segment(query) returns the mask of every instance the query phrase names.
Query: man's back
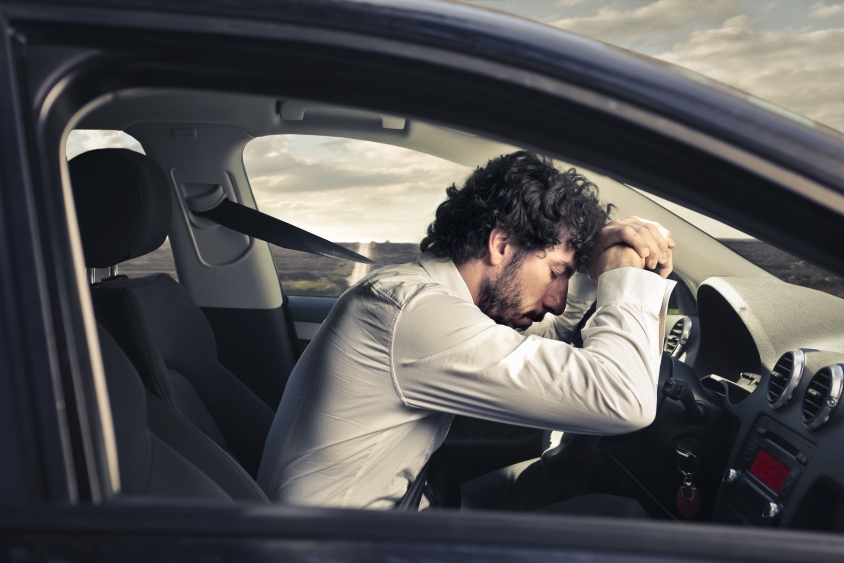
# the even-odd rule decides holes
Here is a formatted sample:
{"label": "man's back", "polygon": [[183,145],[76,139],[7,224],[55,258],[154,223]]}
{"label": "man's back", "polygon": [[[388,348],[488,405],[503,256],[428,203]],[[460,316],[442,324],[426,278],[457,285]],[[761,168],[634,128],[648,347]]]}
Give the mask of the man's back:
{"label": "man's back", "polygon": [[399,394],[391,369],[391,334],[403,304],[422,291],[451,292],[448,288],[435,282],[419,264],[403,264],[376,271],[344,294],[304,353],[290,378],[268,441],[258,480],[271,499],[294,504],[390,509],[403,495],[430,455],[443,442],[454,415],[406,406]]}

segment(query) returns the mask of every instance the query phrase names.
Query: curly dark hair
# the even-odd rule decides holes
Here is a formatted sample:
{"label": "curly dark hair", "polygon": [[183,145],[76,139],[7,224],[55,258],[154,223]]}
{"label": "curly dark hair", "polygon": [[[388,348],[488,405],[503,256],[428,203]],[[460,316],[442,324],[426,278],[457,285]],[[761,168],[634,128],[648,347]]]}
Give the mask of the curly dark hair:
{"label": "curly dark hair", "polygon": [[422,252],[429,251],[441,258],[447,257],[459,265],[473,258],[486,256],[488,239],[492,229],[498,228],[514,238],[521,252],[542,251],[560,244],[568,236],[577,258],[579,271],[585,271],[600,229],[608,222],[613,205],[602,206],[598,198],[598,187],[573,168],[563,172],[557,169],[549,159],[524,150],[491,159],[486,166],[476,168],[460,189],[454,184],[446,189],[447,199],[440,204],[420,246]]}

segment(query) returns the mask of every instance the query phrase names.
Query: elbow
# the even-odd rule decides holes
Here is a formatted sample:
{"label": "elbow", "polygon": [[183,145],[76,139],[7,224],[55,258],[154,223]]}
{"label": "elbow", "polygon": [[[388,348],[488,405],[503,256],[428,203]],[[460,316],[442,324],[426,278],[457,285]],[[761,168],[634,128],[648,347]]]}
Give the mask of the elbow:
{"label": "elbow", "polygon": [[643,429],[649,426],[654,422],[656,415],[656,396],[641,397],[643,398],[631,405],[630,415],[628,419],[629,428],[628,432],[632,432]]}
{"label": "elbow", "polygon": [[654,422],[656,415],[656,407],[655,402],[652,402],[646,406],[642,405],[641,408],[629,419],[630,428],[629,432],[631,432],[643,429],[649,426]]}
{"label": "elbow", "polygon": [[638,400],[633,399],[628,403],[627,407],[622,410],[616,420],[617,426],[615,434],[625,434],[634,432],[645,428],[651,425],[655,419],[656,415],[656,397],[645,397]]}

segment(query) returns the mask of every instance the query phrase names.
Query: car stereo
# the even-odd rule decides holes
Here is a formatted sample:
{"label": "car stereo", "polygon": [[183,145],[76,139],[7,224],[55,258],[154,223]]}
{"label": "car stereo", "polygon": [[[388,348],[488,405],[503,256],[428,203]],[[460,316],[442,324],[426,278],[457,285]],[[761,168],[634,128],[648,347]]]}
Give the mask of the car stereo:
{"label": "car stereo", "polygon": [[767,417],[762,417],[746,440],[735,463],[736,467],[727,469],[723,480],[728,486],[720,520],[748,525],[776,526],[779,522],[791,492],[814,455],[814,447],[786,428]]}

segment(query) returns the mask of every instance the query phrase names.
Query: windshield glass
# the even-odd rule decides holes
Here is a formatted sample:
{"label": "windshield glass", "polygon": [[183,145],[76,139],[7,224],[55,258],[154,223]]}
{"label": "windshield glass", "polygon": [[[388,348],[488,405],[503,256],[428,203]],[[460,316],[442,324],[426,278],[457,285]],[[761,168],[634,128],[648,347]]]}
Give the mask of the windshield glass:
{"label": "windshield glass", "polygon": [[818,290],[844,298],[844,280],[819,268],[725,224],[677,204],[639,190],[636,190],[711,236],[746,259],[786,282]]}

